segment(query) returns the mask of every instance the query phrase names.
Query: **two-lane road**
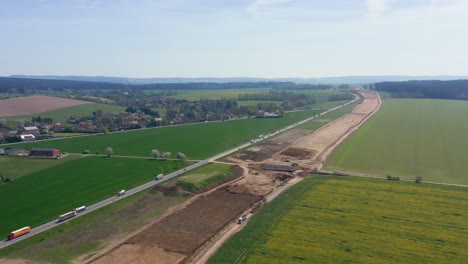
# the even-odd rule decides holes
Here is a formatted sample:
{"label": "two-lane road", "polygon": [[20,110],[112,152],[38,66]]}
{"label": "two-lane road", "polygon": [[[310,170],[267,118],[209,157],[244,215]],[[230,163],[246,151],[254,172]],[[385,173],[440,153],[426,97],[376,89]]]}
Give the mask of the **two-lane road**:
{"label": "two-lane road", "polygon": [[[167,175],[166,175],[161,179],[152,181],[126,191],[126,194],[121,196],[114,196],[87,207],[85,211],[81,212],[74,218],[79,217],[115,202],[125,197],[139,192],[152,187],[158,184],[171,179],[191,170],[195,169],[220,158],[240,150],[258,142],[293,128],[330,112],[337,110],[350,104],[358,100],[357,95],[355,99],[337,107],[332,108],[317,115],[301,121],[258,139],[255,139],[231,149],[218,154],[207,159],[203,160]],[[33,236],[63,223],[55,220],[42,225],[32,228],[30,233],[11,240],[5,240],[0,242],[0,248],[3,248]],[[67,221],[73,220],[71,219]]]}

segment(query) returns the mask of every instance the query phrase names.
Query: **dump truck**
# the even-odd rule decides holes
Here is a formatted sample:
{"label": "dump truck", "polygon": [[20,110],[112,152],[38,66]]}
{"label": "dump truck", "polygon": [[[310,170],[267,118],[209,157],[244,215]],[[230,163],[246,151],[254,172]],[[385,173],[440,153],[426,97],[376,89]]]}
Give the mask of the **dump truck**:
{"label": "dump truck", "polygon": [[73,210],[73,211],[68,212],[59,216],[59,222],[61,222],[76,216],[77,215],[76,211]]}
{"label": "dump truck", "polygon": [[7,240],[11,240],[18,237],[28,233],[31,231],[31,228],[28,226],[22,228],[12,232],[8,234],[7,239]]}

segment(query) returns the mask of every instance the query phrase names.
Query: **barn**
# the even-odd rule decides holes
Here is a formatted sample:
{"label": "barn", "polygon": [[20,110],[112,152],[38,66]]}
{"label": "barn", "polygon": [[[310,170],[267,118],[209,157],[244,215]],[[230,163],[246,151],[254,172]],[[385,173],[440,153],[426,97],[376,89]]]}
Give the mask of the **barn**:
{"label": "barn", "polygon": [[22,148],[8,148],[4,150],[4,155],[11,156],[24,156],[27,152]]}
{"label": "barn", "polygon": [[56,148],[31,148],[29,155],[31,157],[47,157],[54,158],[58,157],[61,153],[61,150]]}

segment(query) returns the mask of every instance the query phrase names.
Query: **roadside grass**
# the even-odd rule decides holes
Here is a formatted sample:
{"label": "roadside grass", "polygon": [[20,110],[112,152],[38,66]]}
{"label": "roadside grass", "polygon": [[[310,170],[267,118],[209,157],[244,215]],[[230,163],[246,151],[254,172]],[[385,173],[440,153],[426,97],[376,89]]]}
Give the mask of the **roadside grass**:
{"label": "roadside grass", "polygon": [[70,137],[77,136],[90,135],[87,133],[55,133],[54,132],[53,137]]}
{"label": "roadside grass", "polygon": [[36,261],[44,261],[48,263],[69,263],[74,259],[78,257],[82,258],[86,260],[91,257],[99,250],[103,248],[114,239],[119,239],[133,232],[169,211],[169,209],[182,203],[187,198],[179,197],[164,196],[160,193],[150,189],[125,198],[110,205],[99,209],[83,216],[68,221],[63,224],[7,247],[0,250],[0,257],[12,259],[17,258],[26,259]]}
{"label": "roadside grass", "polygon": [[0,226],[0,235],[5,235],[13,230],[29,225],[33,227],[50,221],[78,206],[91,204],[115,195],[120,189],[128,189],[153,180],[155,174],[164,173],[166,174],[186,166],[191,163],[187,162],[161,161],[138,159],[97,157],[93,156],[77,159],[35,172],[0,186],[0,201],[2,201],[2,210],[0,210],[0,219],[5,219]]}
{"label": "roadside grass", "polygon": [[452,100],[410,99],[387,99],[379,111],[360,128],[335,149],[326,163],[326,170],[369,174],[382,176],[387,175],[397,176],[403,178],[413,179],[417,176],[422,176],[424,180],[430,181],[463,184],[468,184],[468,178],[465,174],[468,170],[468,151],[468,142],[465,137],[468,133],[468,120],[466,116],[468,109],[468,102]]}
{"label": "roadside grass", "polygon": [[125,109],[125,107],[107,104],[93,103],[85,104],[68,107],[40,113],[29,115],[16,116],[6,117],[3,118],[7,120],[18,121],[22,120],[25,121],[31,121],[32,117],[40,116],[43,118],[52,118],[53,122],[59,122],[66,126],[68,119],[72,116],[77,116],[82,117],[87,116],[91,116],[94,111],[101,109],[105,113],[114,113],[123,112]]}
{"label": "roadside grass", "polygon": [[9,178],[13,181],[18,179],[23,176],[46,168],[55,166],[69,161],[74,160],[79,158],[79,156],[74,155],[70,155],[60,159],[43,159],[23,158],[3,156],[4,157],[0,156],[0,175],[4,176],[5,178]]}
{"label": "roadside grass", "polygon": [[253,216],[244,229],[237,233],[219,249],[207,263],[290,263],[294,262],[309,263],[464,263],[468,256],[466,249],[468,242],[468,197],[466,188],[449,186],[432,185],[364,178],[336,176],[314,176],[305,179],[291,188]]}
{"label": "roadside grass", "polygon": [[152,149],[157,149],[161,151],[168,151],[174,154],[178,152],[183,152],[191,159],[202,159],[236,146],[242,143],[247,142],[261,134],[265,134],[273,132],[281,128],[304,119],[311,116],[316,115],[319,111],[310,110],[296,112],[286,113],[282,118],[244,119],[220,122],[213,122],[154,128],[112,133],[83,137],[73,137],[54,140],[23,143],[7,145],[0,145],[3,147],[20,147],[28,149],[32,147],[54,147],[59,148],[63,151],[73,153],[82,153],[83,150],[88,150],[92,153],[99,153],[104,154],[107,147],[112,147],[115,155],[124,155],[150,157]]}
{"label": "roadside grass", "polygon": [[187,191],[194,193],[205,188],[206,187],[215,182],[220,181],[225,179],[231,175],[233,171],[230,169],[231,165],[215,163],[210,163],[187,173],[182,176],[178,178],[178,186]]}

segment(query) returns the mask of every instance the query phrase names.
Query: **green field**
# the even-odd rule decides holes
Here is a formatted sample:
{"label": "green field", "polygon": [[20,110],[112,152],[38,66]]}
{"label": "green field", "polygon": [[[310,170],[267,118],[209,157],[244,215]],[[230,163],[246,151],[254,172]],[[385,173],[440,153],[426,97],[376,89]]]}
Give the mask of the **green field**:
{"label": "green field", "polygon": [[31,115],[15,116],[9,117],[4,117],[4,119],[9,120],[18,120],[31,121],[32,117],[40,116],[43,118],[52,118],[54,122],[59,122],[65,124],[70,117],[71,116],[79,116],[77,117],[91,116],[94,111],[101,109],[105,113],[114,113],[123,112],[125,109],[125,107],[113,105],[105,104],[93,103],[85,104],[63,108],[55,110],[45,112]]}
{"label": "green field", "polygon": [[298,93],[302,94],[311,95],[315,97],[316,101],[316,103],[312,105],[307,106],[309,107],[313,107],[320,104],[324,104],[328,103],[328,97],[331,95],[341,94],[345,93],[347,94],[350,92],[345,92],[337,90],[283,90],[286,92]]}
{"label": "green field", "polygon": [[282,102],[281,101],[263,100],[238,100],[237,102],[239,106],[256,106],[259,104],[268,104],[281,105]]}
{"label": "green field", "polygon": [[177,90],[178,94],[170,97],[178,99],[188,100],[193,101],[201,99],[233,99],[237,98],[241,94],[263,93],[270,92],[271,88],[253,88],[249,89],[236,89],[214,90]]}
{"label": "green field", "polygon": [[10,178],[11,180],[15,180],[23,176],[46,168],[55,166],[71,160],[79,158],[79,156],[73,155],[67,156],[69,157],[58,159],[42,159],[24,158],[0,156],[0,167],[1,169],[0,174],[6,178]]}
{"label": "green field", "polygon": [[215,182],[224,180],[230,176],[232,172],[230,168],[231,165],[215,163],[210,163],[187,173],[182,176],[178,178],[178,186],[187,191],[196,192],[203,189],[211,184]]}
{"label": "green field", "polygon": [[38,261],[57,264],[70,263],[75,258],[81,256],[86,259],[86,257],[94,255],[96,251],[102,249],[106,242],[109,242],[109,236],[118,237],[123,237],[128,234],[149,223],[162,215],[172,208],[182,203],[187,197],[164,196],[159,192],[155,192],[154,189],[149,189],[127,197],[112,204],[70,221],[7,247],[0,250],[0,257],[12,259],[18,258],[32,260],[34,264]]}
{"label": "green field", "polygon": [[353,177],[316,176],[307,178],[290,189],[252,217],[245,228],[235,234],[207,263],[399,263],[464,263],[468,257],[466,246],[468,242],[468,189],[461,187],[452,187]]}
{"label": "green field", "polygon": [[468,170],[468,141],[464,139],[468,133],[468,120],[465,115],[468,111],[468,101],[446,100],[414,99],[387,99],[380,110],[359,129],[346,140],[333,152],[326,165],[326,169],[333,171],[341,171],[381,175],[390,175],[413,179],[416,176],[422,176],[424,180],[451,183],[468,184],[468,178],[465,174]]}
{"label": "green field", "polygon": [[[92,154],[98,152],[104,155],[106,147],[112,147],[115,155],[128,155],[150,157],[151,149],[158,149],[161,151],[170,151],[174,155],[178,152],[183,152],[191,159],[202,159],[236,146],[241,143],[249,141],[261,134],[265,134],[299,121],[318,113],[318,111],[303,111],[299,112],[286,113],[283,118],[263,119],[244,119],[221,122],[214,122],[155,128],[130,131],[126,132],[110,133],[106,135],[97,135],[82,137],[60,139],[52,141],[39,141],[31,143],[26,143],[7,145],[10,147],[22,147],[28,149],[32,147],[56,147],[65,152],[80,153],[85,149],[90,150]],[[3,145],[4,148],[8,146]]]}
{"label": "green field", "polygon": [[58,215],[65,213],[78,206],[91,204],[115,195],[120,189],[128,189],[153,180],[155,175],[161,173],[166,174],[189,165],[185,162],[159,161],[144,159],[134,159],[98,157],[93,156],[74,160],[41,170],[5,184],[0,185],[0,201],[2,201],[2,210],[0,210],[0,217],[3,221],[0,226],[0,235],[5,235],[15,229],[28,225],[34,226],[58,218]]}

